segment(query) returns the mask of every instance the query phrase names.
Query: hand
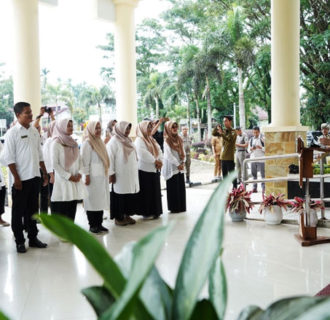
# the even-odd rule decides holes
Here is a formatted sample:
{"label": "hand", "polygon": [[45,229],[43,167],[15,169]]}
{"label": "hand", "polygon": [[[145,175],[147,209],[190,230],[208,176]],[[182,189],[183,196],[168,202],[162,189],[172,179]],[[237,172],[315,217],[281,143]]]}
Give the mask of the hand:
{"label": "hand", "polygon": [[18,178],[17,177],[14,181],[14,185],[13,185],[16,190],[22,190],[22,183],[20,179]]}
{"label": "hand", "polygon": [[47,186],[48,184],[48,175],[47,174],[43,174],[43,187]]}
{"label": "hand", "polygon": [[105,145],[106,144],[110,141],[111,137],[109,132],[107,131],[106,130],[106,135],[104,141]]}
{"label": "hand", "polygon": [[71,175],[69,179],[69,181],[76,182],[77,182],[77,177],[72,175]]}
{"label": "hand", "polygon": [[90,185],[90,175],[86,175],[85,184],[85,185],[89,186],[87,185]]}
{"label": "hand", "polygon": [[184,170],[184,163],[180,164],[177,168],[179,168],[177,169],[181,171]]}
{"label": "hand", "polygon": [[163,164],[162,163],[160,160],[156,160],[155,162],[155,166],[157,170],[160,170],[161,169]]}
{"label": "hand", "polygon": [[114,174],[110,176],[109,179],[109,183],[115,184],[116,182],[116,178],[115,174]]}
{"label": "hand", "polygon": [[50,173],[50,178],[49,182],[52,184],[54,184],[54,179],[55,181],[54,177],[54,173]]}
{"label": "hand", "polygon": [[260,146],[256,146],[256,149],[262,149],[262,147]]}
{"label": "hand", "polygon": [[76,177],[78,183],[81,179],[82,175],[81,174],[77,174]]}

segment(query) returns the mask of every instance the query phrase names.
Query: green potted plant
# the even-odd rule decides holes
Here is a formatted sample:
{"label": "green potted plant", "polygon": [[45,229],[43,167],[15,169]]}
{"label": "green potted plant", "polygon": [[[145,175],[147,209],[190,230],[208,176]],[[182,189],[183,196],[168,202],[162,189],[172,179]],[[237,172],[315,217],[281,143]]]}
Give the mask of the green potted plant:
{"label": "green potted plant", "polygon": [[264,212],[264,218],[266,223],[268,224],[275,225],[280,224],[283,218],[283,211],[281,210],[285,209],[285,211],[290,204],[290,202],[289,201],[284,199],[284,194],[276,194],[272,193],[267,196],[263,196],[263,200],[261,204],[260,205],[259,210],[260,214]]}
{"label": "green potted plant", "polygon": [[242,184],[237,188],[233,188],[232,190],[229,194],[227,199],[227,203],[226,207],[233,222],[238,222],[243,221],[246,216],[246,213],[250,213],[250,211],[253,207],[254,206],[251,200],[251,197],[252,191],[246,191],[243,184]]}
{"label": "green potted plant", "polygon": [[295,197],[293,202],[292,200],[291,204],[292,208],[292,212],[295,212],[299,214],[298,221],[299,224],[300,222],[300,215],[304,213],[304,219],[306,226],[315,227],[317,226],[318,221],[317,210],[321,210],[324,209],[324,204],[322,201],[318,200],[311,200],[309,204],[309,214],[307,214],[305,200],[299,197]]}

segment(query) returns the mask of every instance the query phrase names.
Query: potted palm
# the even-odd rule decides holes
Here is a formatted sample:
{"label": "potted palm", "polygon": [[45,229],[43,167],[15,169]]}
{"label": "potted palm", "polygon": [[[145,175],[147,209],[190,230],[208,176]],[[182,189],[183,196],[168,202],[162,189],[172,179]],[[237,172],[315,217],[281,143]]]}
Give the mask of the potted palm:
{"label": "potted palm", "polygon": [[273,225],[280,224],[283,218],[283,214],[282,209],[287,209],[287,208],[290,203],[289,201],[284,199],[284,194],[280,194],[274,195],[276,194],[272,193],[271,194],[267,196],[263,196],[263,200],[260,206],[259,211],[261,215],[262,211],[264,214],[265,223]]}
{"label": "potted palm", "polygon": [[292,200],[291,204],[292,208],[292,212],[295,212],[299,214],[298,223],[300,223],[300,215],[304,213],[304,221],[306,222],[306,226],[311,227],[316,227],[318,222],[317,210],[319,210],[324,209],[324,205],[322,201],[316,200],[310,200],[309,207],[309,215],[307,212],[306,207],[305,200],[299,197],[295,197],[293,202]]}
{"label": "potted palm", "polygon": [[246,213],[249,213],[252,208],[253,208],[253,204],[251,200],[251,195],[252,191],[248,192],[247,192],[244,187],[242,183],[238,188],[233,188],[231,192],[229,193],[227,201],[227,205],[226,207],[233,222],[239,222],[243,221],[246,216]]}

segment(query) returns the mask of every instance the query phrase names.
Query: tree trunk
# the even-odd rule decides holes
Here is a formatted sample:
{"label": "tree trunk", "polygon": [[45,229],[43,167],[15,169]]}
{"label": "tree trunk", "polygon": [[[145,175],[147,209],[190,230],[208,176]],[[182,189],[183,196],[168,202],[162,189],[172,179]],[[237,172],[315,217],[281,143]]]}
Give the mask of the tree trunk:
{"label": "tree trunk", "polygon": [[188,100],[187,109],[187,122],[188,122],[187,124],[189,132],[190,135],[192,131],[191,128],[191,124],[190,109],[190,103],[189,96],[187,96],[187,102]]}
{"label": "tree trunk", "polygon": [[100,103],[101,102],[96,103],[98,104],[99,112],[99,121],[102,129],[102,107]]}
{"label": "tree trunk", "polygon": [[238,72],[239,90],[239,113],[240,127],[244,130],[246,129],[246,125],[245,108],[244,93],[243,84],[242,73],[242,69],[238,67]]}
{"label": "tree trunk", "polygon": [[207,138],[209,138],[211,137],[212,127],[212,111],[211,102],[210,87],[209,80],[207,76],[206,77],[206,88],[207,106],[207,128],[208,126]]}
{"label": "tree trunk", "polygon": [[201,128],[200,115],[200,111],[198,97],[195,96],[196,111],[196,115],[198,127],[198,141],[201,141]]}
{"label": "tree trunk", "polygon": [[155,100],[156,108],[155,112],[156,114],[156,119],[159,119],[159,102],[158,97],[155,97],[154,100]]}

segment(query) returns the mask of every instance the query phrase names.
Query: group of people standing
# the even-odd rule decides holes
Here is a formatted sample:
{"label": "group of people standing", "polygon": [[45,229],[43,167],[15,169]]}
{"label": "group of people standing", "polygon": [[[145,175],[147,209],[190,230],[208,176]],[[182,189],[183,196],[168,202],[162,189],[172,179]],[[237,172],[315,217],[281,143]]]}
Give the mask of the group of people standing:
{"label": "group of people standing", "polygon": [[12,228],[16,243],[17,252],[24,253],[26,250],[23,229],[27,231],[30,247],[44,248],[48,245],[37,239],[38,231],[36,222],[32,217],[38,210],[38,200],[40,185],[44,187],[49,183],[51,214],[60,214],[74,221],[78,202],[82,199],[92,233],[101,233],[109,231],[102,225],[104,211],[110,209],[110,215],[117,225],[123,226],[136,223],[131,215],[140,215],[147,219],[156,219],[163,213],[161,197],[160,174],[166,179],[168,208],[171,213],[186,212],[186,196],[184,174],[184,166],[186,159],[183,140],[178,133],[178,123],[166,120],[164,128],[164,153],[152,135],[154,127],[153,122],[146,120],[138,124],[135,143],[129,136],[133,125],[125,121],[110,124],[105,142],[101,139],[102,129],[99,121],[89,121],[84,133],[83,143],[80,148],[73,138],[73,123],[71,119],[62,119],[51,122],[48,129],[48,137],[42,147],[40,134],[32,124],[32,111],[29,103],[19,102],[13,107],[18,122],[6,133],[4,147],[0,157],[2,164],[8,166],[14,180],[12,188]]}
{"label": "group of people standing", "polygon": [[[215,178],[220,178],[222,170],[222,176],[224,177],[231,171],[235,170],[235,163],[238,174],[238,178],[234,180],[233,184],[234,188],[237,188],[237,184],[243,182],[244,178],[247,178],[246,170],[243,174],[243,162],[249,153],[251,158],[263,157],[265,153],[264,146],[264,141],[260,134],[260,127],[253,127],[253,136],[249,139],[246,133],[244,133],[240,127],[232,128],[232,116],[228,115],[223,118],[224,129],[221,125],[217,125],[212,132],[212,139],[211,141],[212,149],[215,159],[215,165],[214,174]],[[265,163],[261,161],[259,162],[252,162],[251,167],[251,171],[254,181],[256,179],[259,171],[263,179],[265,177]],[[257,187],[257,183],[253,183],[253,192],[258,192]],[[265,184],[262,182],[262,192],[265,193]]]}

